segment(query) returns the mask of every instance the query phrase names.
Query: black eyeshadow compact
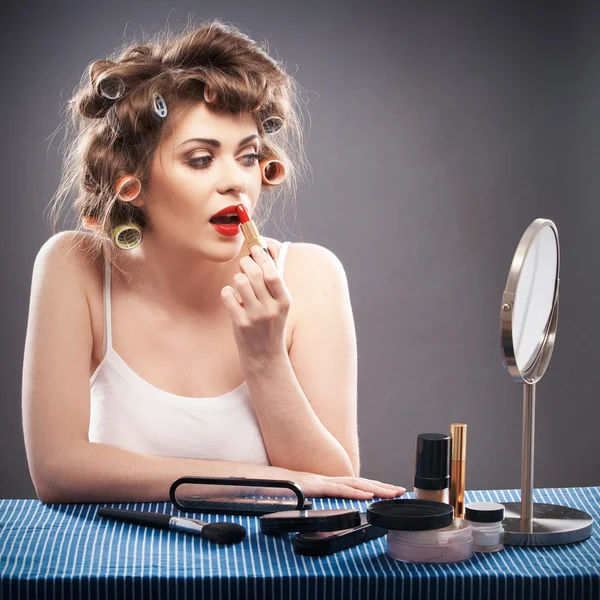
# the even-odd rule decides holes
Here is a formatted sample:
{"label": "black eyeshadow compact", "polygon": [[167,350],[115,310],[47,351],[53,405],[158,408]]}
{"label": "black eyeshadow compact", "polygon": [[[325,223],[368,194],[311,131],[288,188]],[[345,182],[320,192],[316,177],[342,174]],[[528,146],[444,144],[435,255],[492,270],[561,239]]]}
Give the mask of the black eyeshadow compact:
{"label": "black eyeshadow compact", "polygon": [[387,534],[387,529],[375,526],[368,523],[366,517],[366,513],[361,513],[361,524],[356,527],[339,531],[325,532],[314,532],[300,533],[294,537],[294,551],[298,554],[310,556],[322,556],[331,554],[383,536]]}
{"label": "black eyeshadow compact", "polygon": [[355,509],[332,509],[330,510],[296,510],[265,514],[259,518],[260,526],[263,533],[268,534],[275,534],[287,532],[324,532],[337,531],[356,527],[361,524],[360,512]]}

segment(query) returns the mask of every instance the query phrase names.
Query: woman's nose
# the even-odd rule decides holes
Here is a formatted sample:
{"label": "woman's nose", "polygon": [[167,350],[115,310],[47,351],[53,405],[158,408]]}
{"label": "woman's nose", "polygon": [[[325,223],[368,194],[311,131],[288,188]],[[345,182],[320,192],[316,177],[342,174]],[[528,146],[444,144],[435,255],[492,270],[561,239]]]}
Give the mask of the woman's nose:
{"label": "woman's nose", "polygon": [[221,187],[224,192],[232,191],[236,193],[240,193],[244,191],[247,185],[247,176],[242,172],[240,167],[235,161],[231,165],[228,160],[224,162],[227,164],[223,168],[221,174]]}

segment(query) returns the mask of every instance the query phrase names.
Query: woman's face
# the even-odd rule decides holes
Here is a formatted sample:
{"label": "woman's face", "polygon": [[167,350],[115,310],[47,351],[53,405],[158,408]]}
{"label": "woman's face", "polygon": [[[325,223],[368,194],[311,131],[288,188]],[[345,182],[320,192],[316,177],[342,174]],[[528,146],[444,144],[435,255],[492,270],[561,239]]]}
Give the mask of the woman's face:
{"label": "woman's face", "polygon": [[172,129],[158,147],[152,161],[149,188],[139,197],[149,220],[149,234],[169,244],[197,251],[214,260],[230,260],[237,255],[243,245],[243,234],[228,236],[218,232],[209,221],[220,210],[243,202],[252,217],[261,188],[261,175],[258,156],[260,140],[255,122],[250,115],[235,116],[215,113],[202,102],[174,113]]}

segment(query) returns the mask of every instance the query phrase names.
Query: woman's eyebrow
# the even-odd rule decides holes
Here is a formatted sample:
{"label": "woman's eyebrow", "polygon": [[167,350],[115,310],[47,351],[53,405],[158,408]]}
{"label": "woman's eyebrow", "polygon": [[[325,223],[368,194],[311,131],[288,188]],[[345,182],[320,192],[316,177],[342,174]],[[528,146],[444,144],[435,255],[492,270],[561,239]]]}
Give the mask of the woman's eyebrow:
{"label": "woman's eyebrow", "polygon": [[[221,144],[218,140],[214,139],[204,138],[191,138],[181,143],[178,148],[192,142],[201,143],[211,146],[215,148],[220,148]],[[242,146],[256,139],[258,140],[258,135],[253,134],[241,140],[238,147]]]}

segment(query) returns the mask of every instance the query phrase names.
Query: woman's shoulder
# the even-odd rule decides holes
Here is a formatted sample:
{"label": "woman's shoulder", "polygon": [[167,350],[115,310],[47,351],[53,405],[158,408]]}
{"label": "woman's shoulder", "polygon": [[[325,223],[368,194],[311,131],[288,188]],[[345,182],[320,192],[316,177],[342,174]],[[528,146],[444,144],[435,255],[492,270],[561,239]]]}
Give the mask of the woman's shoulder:
{"label": "woman's shoulder", "polygon": [[42,246],[38,252],[35,260],[34,271],[42,271],[49,275],[63,273],[79,279],[84,285],[96,279],[101,273],[102,255],[93,239],[92,234],[85,232],[68,230],[57,233],[50,237]]}
{"label": "woman's shoulder", "polygon": [[[284,273],[288,286],[294,285],[301,289],[306,281],[312,280],[316,277],[320,279],[328,279],[332,277],[345,277],[345,272],[341,261],[333,251],[321,245],[307,242],[293,242],[288,247]],[[283,243],[271,238],[265,238],[268,245],[274,247],[278,257]]]}
{"label": "woman's shoulder", "polygon": [[[288,253],[289,260],[299,261],[304,263],[341,266],[341,261],[331,250],[318,244],[306,242],[293,242],[289,244]],[[285,242],[281,242],[272,238],[265,238],[267,244],[275,247],[278,255],[282,247]]]}

